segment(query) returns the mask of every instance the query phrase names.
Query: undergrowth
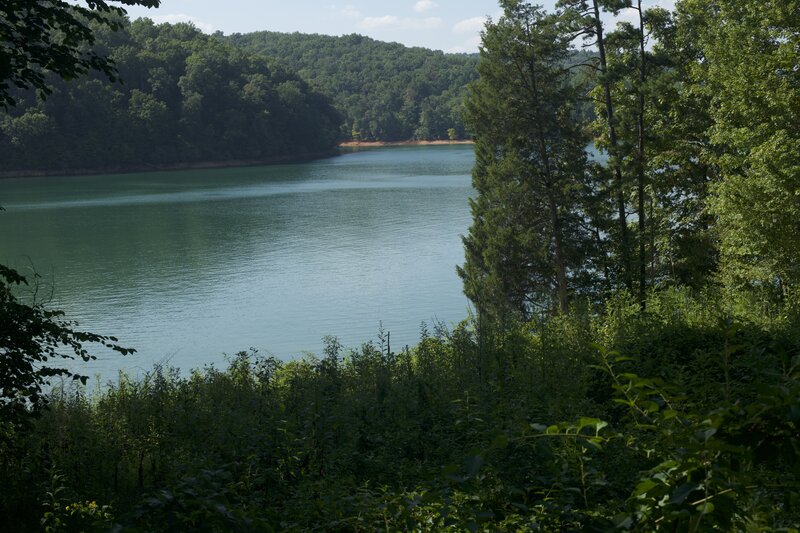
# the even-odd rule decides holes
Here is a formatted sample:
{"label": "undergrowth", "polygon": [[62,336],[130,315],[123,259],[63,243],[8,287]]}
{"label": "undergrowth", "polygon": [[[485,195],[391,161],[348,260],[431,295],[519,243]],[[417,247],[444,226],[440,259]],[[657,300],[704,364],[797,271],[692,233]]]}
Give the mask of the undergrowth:
{"label": "undergrowth", "polygon": [[76,383],[60,387],[48,395],[48,408],[3,436],[0,464],[2,529],[20,531],[379,531],[794,531],[799,520],[800,315],[789,301],[775,306],[675,290],[652,296],[643,316],[632,299],[617,297],[600,313],[576,312],[499,330],[466,321],[452,330],[423,328],[418,346],[395,354],[379,341],[348,351],[330,337],[321,356],[283,362],[251,350],[229,358],[226,370],[209,367],[186,372],[157,366],[141,381],[125,378],[93,392]]}

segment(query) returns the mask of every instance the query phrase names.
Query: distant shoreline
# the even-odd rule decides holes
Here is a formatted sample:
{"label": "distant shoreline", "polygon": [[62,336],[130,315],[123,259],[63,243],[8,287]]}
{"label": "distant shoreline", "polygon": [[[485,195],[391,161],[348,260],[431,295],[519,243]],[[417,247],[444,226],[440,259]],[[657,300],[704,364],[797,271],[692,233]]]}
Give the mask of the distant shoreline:
{"label": "distant shoreline", "polygon": [[435,141],[349,141],[340,143],[334,150],[310,154],[279,156],[256,160],[205,161],[162,164],[125,165],[95,169],[18,170],[10,171],[0,171],[0,179],[5,179],[35,177],[64,177],[112,174],[123,174],[145,172],[166,172],[173,171],[236,168],[273,165],[305,162],[337,156],[341,154],[341,149],[370,148],[405,146],[464,145],[475,144],[470,140],[451,141],[447,140]]}
{"label": "distant shoreline", "polygon": [[414,140],[409,140],[405,141],[347,141],[339,144],[339,148],[361,148],[403,146],[421,146],[444,145],[471,145],[475,142],[471,140],[436,140],[432,141]]}
{"label": "distant shoreline", "polygon": [[31,170],[0,171],[0,179],[5,179],[31,177],[64,177],[112,174],[121,174],[145,172],[162,172],[188,170],[218,169],[263,166],[304,162],[332,157],[340,154],[337,148],[329,151],[308,154],[280,156],[254,160],[197,161],[180,163],[158,164],[126,165],[96,169],[85,169]]}

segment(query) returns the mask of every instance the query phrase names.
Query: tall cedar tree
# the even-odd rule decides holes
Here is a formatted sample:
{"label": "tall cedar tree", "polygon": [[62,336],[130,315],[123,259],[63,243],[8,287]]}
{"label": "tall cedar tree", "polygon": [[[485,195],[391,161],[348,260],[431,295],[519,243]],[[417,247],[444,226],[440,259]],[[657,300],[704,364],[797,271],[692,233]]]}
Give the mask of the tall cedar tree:
{"label": "tall cedar tree", "polygon": [[476,163],[472,181],[479,195],[471,203],[473,223],[465,240],[466,262],[458,271],[464,282],[466,293],[476,305],[479,313],[495,317],[528,317],[539,308],[568,310],[572,288],[570,283],[582,263],[578,249],[588,240],[581,223],[580,190],[586,167],[585,142],[573,113],[577,93],[570,85],[567,64],[570,53],[569,37],[561,30],[556,17],[548,16],[537,7],[515,0],[501,1],[505,13],[497,23],[488,23],[483,34],[479,66],[480,79],[472,85],[467,105],[467,119],[476,140]]}
{"label": "tall cedar tree", "polygon": [[[635,260],[630,264],[635,275],[637,294],[640,305],[644,310],[646,299],[646,291],[649,284],[649,259],[648,246],[651,235],[648,231],[648,192],[650,181],[648,173],[648,154],[644,151],[650,134],[646,120],[650,97],[648,90],[650,79],[649,54],[646,50],[648,37],[645,27],[646,15],[640,0],[636,0],[629,5],[637,20],[637,25],[626,22],[618,23],[616,30],[607,34],[606,43],[607,81],[603,88],[608,87],[615,105],[618,149],[616,163],[631,184],[636,193],[631,195],[631,211],[636,213],[635,232],[632,227],[628,234],[628,245],[636,244],[638,251]],[[604,131],[609,126],[602,119],[597,126],[597,131]],[[602,109],[603,103],[598,99],[597,107]]]}

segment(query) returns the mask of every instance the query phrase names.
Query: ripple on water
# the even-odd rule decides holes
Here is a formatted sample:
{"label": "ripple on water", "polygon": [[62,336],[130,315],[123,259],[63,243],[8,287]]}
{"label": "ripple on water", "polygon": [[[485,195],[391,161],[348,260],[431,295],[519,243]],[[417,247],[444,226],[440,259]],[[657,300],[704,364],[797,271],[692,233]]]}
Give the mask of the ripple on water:
{"label": "ripple on water", "polygon": [[87,370],[109,380],[121,369],[135,373],[165,360],[184,369],[212,363],[224,365],[221,354],[254,347],[286,359],[307,351],[320,352],[324,335],[337,335],[345,345],[354,347],[377,336],[379,320],[391,334],[393,347],[416,343],[421,322],[438,319],[451,324],[467,316],[467,303],[454,267],[464,260],[461,239],[469,224],[470,172],[474,157],[470,146],[378,149],[304,164],[256,168],[0,181],[0,196],[8,210],[0,218],[0,261],[27,266],[27,258],[55,285],[55,303],[79,320],[84,329],[118,336],[123,344],[136,347],[140,353],[126,358],[101,353]]}

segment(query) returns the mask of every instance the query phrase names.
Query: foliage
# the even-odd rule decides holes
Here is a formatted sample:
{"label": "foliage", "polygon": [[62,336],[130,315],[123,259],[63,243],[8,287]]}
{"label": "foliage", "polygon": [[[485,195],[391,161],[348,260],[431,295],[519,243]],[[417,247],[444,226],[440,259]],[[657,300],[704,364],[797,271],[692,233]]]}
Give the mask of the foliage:
{"label": "foliage", "polygon": [[222,161],[254,162],[291,157],[306,157],[331,152],[337,143],[340,117],[328,101],[297,76],[263,56],[245,53],[186,24],[154,25],[150,20],[119,23],[119,31],[109,32],[97,26],[95,47],[112,59],[124,84],[110,84],[101,77],[91,76],[67,83],[51,75],[45,79],[52,94],[43,102],[30,92],[13,92],[18,105],[0,118],[0,149],[7,155],[0,165],[7,172],[107,170]]}
{"label": "foliage", "polygon": [[569,42],[559,31],[556,19],[524,2],[502,2],[506,14],[497,22],[486,25],[478,68],[481,78],[472,85],[468,104],[468,122],[476,140],[476,163],[472,182],[479,195],[471,203],[474,222],[465,240],[466,264],[458,272],[464,280],[465,292],[476,304],[480,313],[528,317],[540,306],[556,301],[563,312],[569,307],[569,293],[575,290],[575,280],[583,271],[582,251],[590,237],[582,225],[584,216],[581,195],[586,168],[585,140],[576,126],[575,104],[578,95],[569,82]]}
{"label": "foliage", "polygon": [[[91,358],[84,344],[95,342],[126,354],[114,338],[81,332],[59,312],[19,300],[24,277],[0,266],[0,485],[0,530],[418,531],[796,531],[800,518],[800,303],[797,286],[797,44],[797,2],[678,2],[675,14],[637,7],[640,23],[604,33],[601,15],[633,5],[624,1],[564,0],[556,17],[518,0],[506,0],[501,20],[487,24],[468,114],[476,135],[475,201],[463,277],[480,313],[451,330],[423,326],[418,346],[393,353],[383,338],[348,351],[329,337],[323,354],[285,362],[253,352],[234,355],[225,371],[212,366],[190,372],[158,367],[138,381],[125,376],[90,395],[76,371],[51,367],[53,358]],[[113,137],[114,128],[131,125],[132,136],[113,148],[125,157],[160,162],[198,158],[214,139],[217,158],[258,153],[248,141],[267,138],[276,154],[323,113],[325,128],[305,149],[333,142],[338,120],[327,102],[294,74],[185,25],[156,25],[144,20],[100,37],[129,83],[123,91],[94,78],[68,86],[54,78],[49,102],[29,100],[2,120],[5,141],[49,161],[40,143],[52,128],[74,127],[90,107],[106,121],[81,138],[81,158]],[[380,87],[390,100],[405,89],[404,103],[365,128],[346,99],[349,132],[355,137],[403,134],[459,136],[458,124],[437,117],[431,70]],[[229,38],[247,49],[317,42],[316,38],[261,34]],[[576,56],[567,44],[583,34],[598,41],[598,56]],[[62,76],[112,65],[74,54]],[[592,130],[609,160],[589,162],[583,135]],[[580,93],[596,100],[597,117],[580,110]],[[359,45],[360,37],[333,39],[331,47]],[[397,61],[423,61],[427,54],[414,49]],[[466,64],[449,56],[454,82]],[[47,391],[52,377],[72,378]],[[634,270],[640,273],[638,294],[632,295]],[[638,259],[627,254],[637,242]]]}
{"label": "foliage", "polygon": [[[528,322],[481,339],[471,322],[432,336],[425,331],[416,348],[398,354],[370,343],[347,353],[331,338],[323,356],[283,362],[253,352],[236,354],[225,371],[210,367],[187,374],[159,367],[139,382],[124,377],[90,397],[80,385],[56,389],[48,409],[18,441],[1,470],[15,489],[2,494],[2,507],[18,509],[12,529],[23,531],[75,509],[88,519],[87,501],[103,507],[122,530],[206,529],[219,531],[282,530],[432,530],[515,531],[520,529],[610,531],[621,528],[637,531],[779,530],[796,524],[800,494],[798,462],[800,315],[740,311],[717,295],[696,298],[683,291],[668,291],[650,300],[644,317],[635,299],[619,299],[600,315],[577,310],[552,320]],[[53,484],[61,488],[58,507],[50,503]],[[52,480],[52,464],[58,467],[57,483]]]}
{"label": "foliage", "polygon": [[63,319],[64,312],[48,310],[42,304],[35,301],[31,304],[24,303],[14,293],[15,286],[28,285],[26,278],[10,268],[0,265],[0,365],[0,439],[13,430],[15,425],[25,418],[29,409],[39,410],[44,402],[43,389],[49,386],[53,378],[86,381],[87,377],[66,368],[60,368],[51,366],[60,359],[87,361],[96,358],[88,353],[86,345],[94,343],[102,345],[124,355],[136,351],[118,346],[116,338],[104,336],[73,329],[77,324]]}
{"label": "foliage", "polygon": [[62,484],[63,476],[54,471],[51,474],[51,490],[46,493],[46,501],[42,504],[46,510],[40,522],[43,530],[48,533],[67,531],[93,531],[106,530],[113,526],[113,516],[109,505],[98,506],[96,501],[71,502],[65,498],[66,487]]}
{"label": "foliage", "polygon": [[113,4],[136,5],[158,7],[161,0],[94,0],[68,4],[62,1],[50,0],[32,2],[25,0],[5,0],[0,8],[0,107],[6,109],[18,103],[8,90],[12,85],[22,89],[33,88],[46,95],[53,91],[46,82],[46,73],[51,72],[63,79],[73,79],[95,69],[114,79],[116,72],[113,62],[107,56],[91,48],[95,43],[95,33],[92,24],[104,25],[117,30],[121,27],[120,18],[126,14],[124,9]]}
{"label": "foliage", "polygon": [[[797,114],[797,11],[793,3],[766,3],[742,0],[724,5],[689,0],[678,2],[675,14],[661,8],[644,9],[641,2],[563,0],[554,14],[534,20],[522,14],[531,8],[528,2],[504,2],[505,16],[484,31],[480,75],[470,100],[476,140],[475,186],[479,194],[473,202],[473,228],[465,242],[466,260],[462,273],[465,291],[481,312],[502,310],[511,316],[535,309],[565,309],[564,300],[585,295],[599,302],[621,289],[637,295],[643,307],[648,290],[679,284],[701,290],[714,283],[769,292],[781,299],[796,284],[798,207]],[[565,63],[571,85],[595,102],[594,120],[581,113],[571,115],[573,130],[546,131],[540,141],[534,129],[546,123],[541,117],[530,117],[514,105],[528,94],[518,82],[525,69],[511,56],[531,57],[530,66],[546,60],[545,45],[556,48],[582,37],[599,52],[573,64]],[[545,216],[552,190],[520,185],[531,182],[530,155],[523,153],[515,165],[508,156],[510,140],[553,148],[565,138],[578,145],[584,131],[590,131],[601,157],[594,161],[576,152],[566,159],[574,165],[560,179],[558,191],[570,191],[555,202],[567,214],[553,219],[563,228],[565,245],[561,246]],[[497,46],[500,30],[513,22],[540,34],[539,41],[509,35],[504,46]],[[625,7],[638,23],[620,22],[612,32],[605,29],[602,13],[617,13]],[[528,100],[526,109],[536,109],[545,99]],[[564,285],[568,295],[553,296]],[[550,33],[540,30],[549,19]]]}
{"label": "foliage", "polygon": [[705,61],[692,67],[693,82],[703,89],[711,102],[710,113],[713,123],[709,133],[711,142],[719,152],[715,161],[720,167],[721,180],[715,184],[712,211],[719,219],[723,273],[729,284],[758,284],[775,285],[780,292],[784,285],[795,285],[798,279],[797,263],[800,253],[795,236],[800,208],[797,192],[800,188],[800,161],[796,147],[800,141],[800,73],[798,69],[797,52],[799,46],[800,8],[796,2],[761,2],[738,0],[713,9],[701,2],[686,1],[678,11],[679,23],[688,19],[693,25],[698,50]]}
{"label": "foliage", "polygon": [[384,43],[356,34],[338,37],[295,33],[255,32],[247,34],[232,34],[225,39],[248,52],[269,55],[297,72],[301,77],[330,97],[345,119],[341,129],[343,138],[366,141],[386,141],[416,139],[437,140],[451,138],[448,129],[453,129],[455,139],[467,138],[467,131],[461,118],[462,104],[468,83],[476,78],[476,55],[451,54],[420,48],[409,48],[397,43]]}

